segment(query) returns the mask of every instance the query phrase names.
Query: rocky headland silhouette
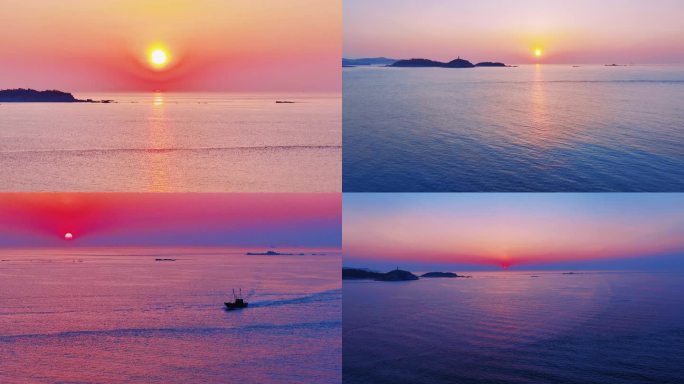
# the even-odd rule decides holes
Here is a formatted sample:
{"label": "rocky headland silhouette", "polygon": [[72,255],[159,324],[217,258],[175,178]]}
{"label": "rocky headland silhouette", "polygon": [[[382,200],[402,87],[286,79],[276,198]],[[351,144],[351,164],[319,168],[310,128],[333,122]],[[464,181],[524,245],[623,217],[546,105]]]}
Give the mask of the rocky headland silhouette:
{"label": "rocky headland silhouette", "polygon": [[21,88],[17,89],[10,89],[0,90],[0,102],[42,102],[65,103],[83,102],[88,103],[110,103],[114,100],[107,100],[77,99],[70,93],[57,90],[50,90],[40,91],[32,89],[26,89]]}

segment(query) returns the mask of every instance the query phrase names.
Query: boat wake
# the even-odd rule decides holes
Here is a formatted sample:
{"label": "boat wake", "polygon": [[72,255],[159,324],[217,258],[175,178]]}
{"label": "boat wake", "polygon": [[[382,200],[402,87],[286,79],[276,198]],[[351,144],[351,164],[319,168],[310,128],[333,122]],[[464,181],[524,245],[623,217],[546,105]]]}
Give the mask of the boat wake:
{"label": "boat wake", "polygon": [[335,300],[341,300],[342,290],[340,289],[335,289],[315,293],[305,296],[288,299],[258,301],[249,304],[252,307],[269,307],[286,305],[297,304],[303,304],[317,302],[325,302]]}
{"label": "boat wake", "polygon": [[333,329],[341,327],[341,320],[283,324],[259,324],[243,326],[229,327],[200,327],[156,328],[131,328],[100,330],[88,330],[30,334],[0,336],[0,343],[9,343],[18,342],[29,339],[56,338],[70,338],[89,337],[93,336],[100,337],[104,336],[113,337],[150,337],[164,335],[180,335],[197,334],[201,335],[212,334],[237,333],[243,333],[251,331],[272,331],[276,332],[285,331],[289,332],[296,329],[305,330],[309,329],[312,330]]}

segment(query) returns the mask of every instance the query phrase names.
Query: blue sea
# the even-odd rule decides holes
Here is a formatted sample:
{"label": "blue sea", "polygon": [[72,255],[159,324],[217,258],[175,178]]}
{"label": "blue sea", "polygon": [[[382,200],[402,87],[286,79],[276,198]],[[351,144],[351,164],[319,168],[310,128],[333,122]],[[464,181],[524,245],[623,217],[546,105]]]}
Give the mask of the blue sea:
{"label": "blue sea", "polygon": [[464,69],[362,67],[343,69],[344,90],[343,117],[343,191],[684,191],[684,66],[618,66],[525,65],[514,68],[486,68]]}
{"label": "blue sea", "polygon": [[612,272],[590,272],[568,275],[558,272],[477,272],[469,279],[424,279],[408,282],[344,281],[343,286],[343,381],[350,384],[359,383],[566,383],[589,384],[684,383],[684,277],[682,273]]}

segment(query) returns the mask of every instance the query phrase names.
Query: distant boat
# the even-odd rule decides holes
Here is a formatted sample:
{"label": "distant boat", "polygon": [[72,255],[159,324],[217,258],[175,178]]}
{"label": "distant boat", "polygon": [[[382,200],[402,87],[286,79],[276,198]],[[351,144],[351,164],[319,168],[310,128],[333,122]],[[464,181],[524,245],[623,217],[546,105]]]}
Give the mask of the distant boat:
{"label": "distant boat", "polygon": [[226,302],[224,303],[228,311],[229,310],[235,310],[240,309],[247,308],[248,304],[248,303],[243,300],[241,289],[239,290],[239,294],[235,294],[234,288],[233,291],[234,301],[232,302]]}

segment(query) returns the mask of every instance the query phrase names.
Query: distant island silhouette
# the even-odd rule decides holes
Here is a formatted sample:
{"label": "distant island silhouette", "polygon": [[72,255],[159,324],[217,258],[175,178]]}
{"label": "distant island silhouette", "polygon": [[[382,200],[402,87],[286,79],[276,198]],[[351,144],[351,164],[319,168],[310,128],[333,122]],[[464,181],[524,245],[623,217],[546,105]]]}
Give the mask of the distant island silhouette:
{"label": "distant island silhouette", "polygon": [[365,279],[365,280],[388,281],[406,281],[417,280],[420,278],[408,271],[396,269],[386,273],[371,271],[366,269],[350,268],[343,268],[342,273],[342,279],[360,280]]}
{"label": "distant island silhouette", "polygon": [[102,100],[98,101],[90,99],[80,100],[82,99],[77,99],[70,93],[57,90],[51,90],[39,91],[32,89],[23,89],[10,89],[0,90],[0,102],[43,102],[66,103],[84,102],[87,103],[110,103],[114,100]]}
{"label": "distant island silhouette", "polygon": [[442,62],[428,59],[418,58],[400,60],[394,63],[387,65],[389,67],[403,67],[426,68],[464,68],[487,67],[509,67],[505,64],[500,62],[482,62],[475,64],[467,60],[458,58],[448,62]]}
{"label": "distant island silhouette", "polygon": [[281,253],[274,251],[269,251],[271,250],[264,252],[247,252],[246,255],[255,256],[301,256],[306,255],[303,253],[296,253],[298,254],[292,253]]}
{"label": "distant island silhouette", "polygon": [[477,67],[512,67],[500,62],[481,62],[474,65]]}
{"label": "distant island silhouette", "polygon": [[342,58],[342,66],[345,67],[368,66],[377,65],[390,65],[400,60],[394,59],[383,57],[377,57],[373,58],[362,58],[354,59]]}
{"label": "distant island silhouette", "polygon": [[450,272],[429,272],[419,276],[422,278],[449,278],[468,277],[466,276],[458,275],[458,274]]}
{"label": "distant island silhouette", "polygon": [[487,67],[512,67],[500,62],[481,62],[476,64],[464,59],[458,58],[448,62],[442,62],[423,58],[401,59],[394,59],[383,57],[378,57],[374,58],[360,58],[356,59],[342,58],[342,67],[349,67],[380,65],[388,67],[437,68],[464,68]]}
{"label": "distant island silhouette", "polygon": [[408,271],[397,269],[384,273],[358,268],[342,268],[342,276],[343,280],[364,280],[387,281],[409,281],[418,280],[421,278],[468,278],[471,276],[465,276],[450,272],[429,272],[422,275],[420,277]]}

